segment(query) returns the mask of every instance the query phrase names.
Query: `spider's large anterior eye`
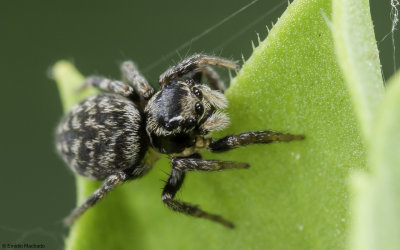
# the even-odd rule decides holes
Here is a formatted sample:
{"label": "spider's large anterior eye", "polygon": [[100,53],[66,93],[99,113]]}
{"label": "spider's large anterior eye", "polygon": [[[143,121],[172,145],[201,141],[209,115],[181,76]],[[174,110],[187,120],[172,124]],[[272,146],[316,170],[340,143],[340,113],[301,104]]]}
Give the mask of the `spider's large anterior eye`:
{"label": "spider's large anterior eye", "polygon": [[201,106],[200,102],[196,102],[195,107],[196,112],[199,116],[200,115],[203,113],[204,109],[202,105]]}
{"label": "spider's large anterior eye", "polygon": [[195,126],[197,120],[195,119],[197,118],[191,118],[187,120],[186,119],[186,124],[184,124],[188,127],[192,127]]}
{"label": "spider's large anterior eye", "polygon": [[192,90],[195,95],[201,100],[203,96],[201,92],[198,88],[193,88],[193,90]]}

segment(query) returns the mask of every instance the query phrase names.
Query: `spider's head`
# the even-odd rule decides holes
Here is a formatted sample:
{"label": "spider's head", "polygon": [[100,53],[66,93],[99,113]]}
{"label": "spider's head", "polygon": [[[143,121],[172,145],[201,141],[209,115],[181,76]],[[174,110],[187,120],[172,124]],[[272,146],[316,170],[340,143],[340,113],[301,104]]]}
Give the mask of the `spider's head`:
{"label": "spider's head", "polygon": [[158,136],[166,136],[184,133],[192,133],[204,135],[212,131],[221,130],[225,128],[229,125],[229,119],[227,115],[220,110],[226,108],[228,103],[226,97],[221,93],[211,89],[205,85],[195,83],[190,79],[185,81],[173,81],[163,85],[161,90],[154,95],[149,101],[145,109],[147,117],[147,123],[146,127],[147,131]]}

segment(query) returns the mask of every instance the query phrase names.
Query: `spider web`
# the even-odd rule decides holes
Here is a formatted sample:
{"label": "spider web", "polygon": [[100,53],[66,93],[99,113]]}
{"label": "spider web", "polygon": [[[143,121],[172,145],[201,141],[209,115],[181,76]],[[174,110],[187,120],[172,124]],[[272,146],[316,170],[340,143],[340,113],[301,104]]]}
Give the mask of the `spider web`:
{"label": "spider web", "polygon": [[[163,56],[158,60],[155,61],[151,64],[143,68],[142,72],[146,73],[150,71],[164,62],[172,58],[177,55],[182,58],[181,52],[186,49],[190,47],[193,43],[203,38],[224,24],[228,22],[244,11],[251,7],[255,7],[259,0],[253,0],[253,1],[245,5],[224,18],[193,37]],[[266,18],[271,15],[284,5],[290,3],[288,0],[282,0],[281,2],[275,5],[268,11],[264,15],[258,16],[254,20],[244,27],[243,27],[230,37],[226,38],[225,41],[216,46],[213,50],[219,50],[228,44],[234,41],[235,39]],[[184,53],[187,54],[188,52]]]}
{"label": "spider web", "polygon": [[396,71],[396,58],[395,51],[396,53],[395,39],[394,35],[399,21],[398,14],[398,6],[400,6],[400,4],[398,0],[391,0],[391,11],[390,16],[392,20],[391,37],[392,41],[393,53],[393,64],[394,74]]}
{"label": "spider web", "polygon": [[[398,24],[399,20],[399,13],[398,8],[400,4],[399,0],[390,0],[391,11],[390,12],[390,18],[392,22],[391,30],[379,40],[379,44],[386,40],[389,36],[391,36],[391,40],[392,44],[391,43],[393,53],[392,56],[393,70],[393,74],[395,74],[397,69],[396,56],[396,51],[395,36],[395,32],[397,29]],[[383,74],[382,72],[382,76],[384,77]]]}

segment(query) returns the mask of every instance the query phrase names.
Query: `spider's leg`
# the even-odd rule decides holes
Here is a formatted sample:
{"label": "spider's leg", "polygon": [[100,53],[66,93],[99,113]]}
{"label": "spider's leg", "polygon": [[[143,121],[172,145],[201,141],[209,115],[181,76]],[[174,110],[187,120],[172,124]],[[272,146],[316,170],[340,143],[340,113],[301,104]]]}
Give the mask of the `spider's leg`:
{"label": "spider's leg", "polygon": [[207,55],[198,54],[184,60],[177,65],[170,68],[163,73],[160,77],[159,84],[161,86],[175,79],[180,78],[184,76],[189,73],[195,73],[202,70],[205,66],[209,65],[216,66],[220,66],[232,69],[240,69],[236,62],[221,58]]}
{"label": "spider's leg", "polygon": [[151,166],[145,165],[139,165],[127,170],[116,173],[111,175],[106,178],[102,185],[89,196],[84,202],[74,209],[68,217],[64,219],[64,223],[69,226],[73,224],[78,218],[90,208],[94,206],[98,202],[107,194],[120,184],[126,181],[142,176],[148,172],[151,168]]}
{"label": "spider's leg", "polygon": [[184,179],[186,171],[217,171],[226,169],[245,168],[250,166],[246,163],[212,160],[205,160],[193,158],[174,157],[171,162],[172,166],[172,170],[170,174],[167,182],[163,190],[162,196],[162,200],[171,210],[195,217],[208,219],[221,224],[232,229],[235,226],[230,222],[218,215],[209,213],[202,210],[197,206],[174,199],[176,193],[180,189]]}
{"label": "spider's leg", "polygon": [[72,225],[75,220],[77,219],[85,212],[99,201],[104,198],[105,195],[111,191],[119,184],[127,180],[128,179],[128,175],[123,172],[119,172],[119,173],[114,174],[107,177],[101,186],[83,202],[80,206],[76,207],[68,217],[64,219],[65,224],[68,225]]}
{"label": "spider's leg", "polygon": [[275,142],[286,142],[296,140],[301,140],[305,138],[303,135],[295,135],[287,133],[283,133],[274,131],[253,131],[251,132],[246,132],[234,135],[230,135],[220,139],[214,140],[209,144],[208,149],[213,152],[222,152],[230,150],[241,146],[245,146],[251,144],[265,144]]}
{"label": "spider's leg", "polygon": [[79,90],[79,91],[82,90],[87,87],[95,87],[105,91],[107,91],[121,95],[127,97],[132,97],[137,96],[137,95],[134,90],[131,86],[123,82],[102,77],[96,76],[91,76],[86,78],[83,84]]}
{"label": "spider's leg", "polygon": [[222,94],[225,90],[225,85],[223,81],[220,78],[217,72],[215,72],[212,68],[208,66],[205,66],[198,70],[200,70],[200,71],[195,73],[192,78],[196,82],[201,82],[201,79],[203,75],[206,77],[208,83],[213,90],[218,90],[222,92]]}
{"label": "spider's leg", "polygon": [[136,91],[139,95],[143,96],[145,100],[147,100],[154,94],[154,90],[147,81],[140,73],[133,62],[131,61],[126,61],[121,64],[121,69],[123,76],[123,80],[125,80],[132,84],[132,85]]}

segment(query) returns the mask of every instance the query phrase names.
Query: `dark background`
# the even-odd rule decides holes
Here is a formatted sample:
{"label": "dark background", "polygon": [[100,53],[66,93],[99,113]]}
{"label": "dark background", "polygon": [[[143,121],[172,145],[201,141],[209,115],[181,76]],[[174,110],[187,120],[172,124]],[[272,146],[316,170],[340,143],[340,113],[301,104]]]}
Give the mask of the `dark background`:
{"label": "dark background", "polygon": [[[119,79],[119,63],[127,59],[133,59],[150,82],[156,83],[159,75],[168,67],[187,55],[201,52],[241,60],[241,54],[248,58],[252,51],[250,40],[257,40],[257,32],[263,40],[267,33],[265,25],[271,26],[287,7],[287,0],[259,1],[193,42],[189,42],[251,1],[206,0],[198,1],[181,0],[177,1],[58,1],[32,1],[1,0],[0,5],[0,115],[0,178],[0,243],[44,243],[47,249],[61,249],[67,232],[60,220],[71,211],[75,203],[75,194],[74,178],[55,153],[53,142],[53,131],[62,114],[62,110],[55,83],[49,78],[49,69],[57,60],[66,59],[71,60],[84,75],[97,74]],[[381,41],[391,29],[390,1],[370,0],[371,8],[385,80],[393,73],[393,50],[390,36]],[[189,45],[176,52],[185,42]],[[399,65],[400,56],[396,56]],[[398,43],[400,37],[396,35]]]}

